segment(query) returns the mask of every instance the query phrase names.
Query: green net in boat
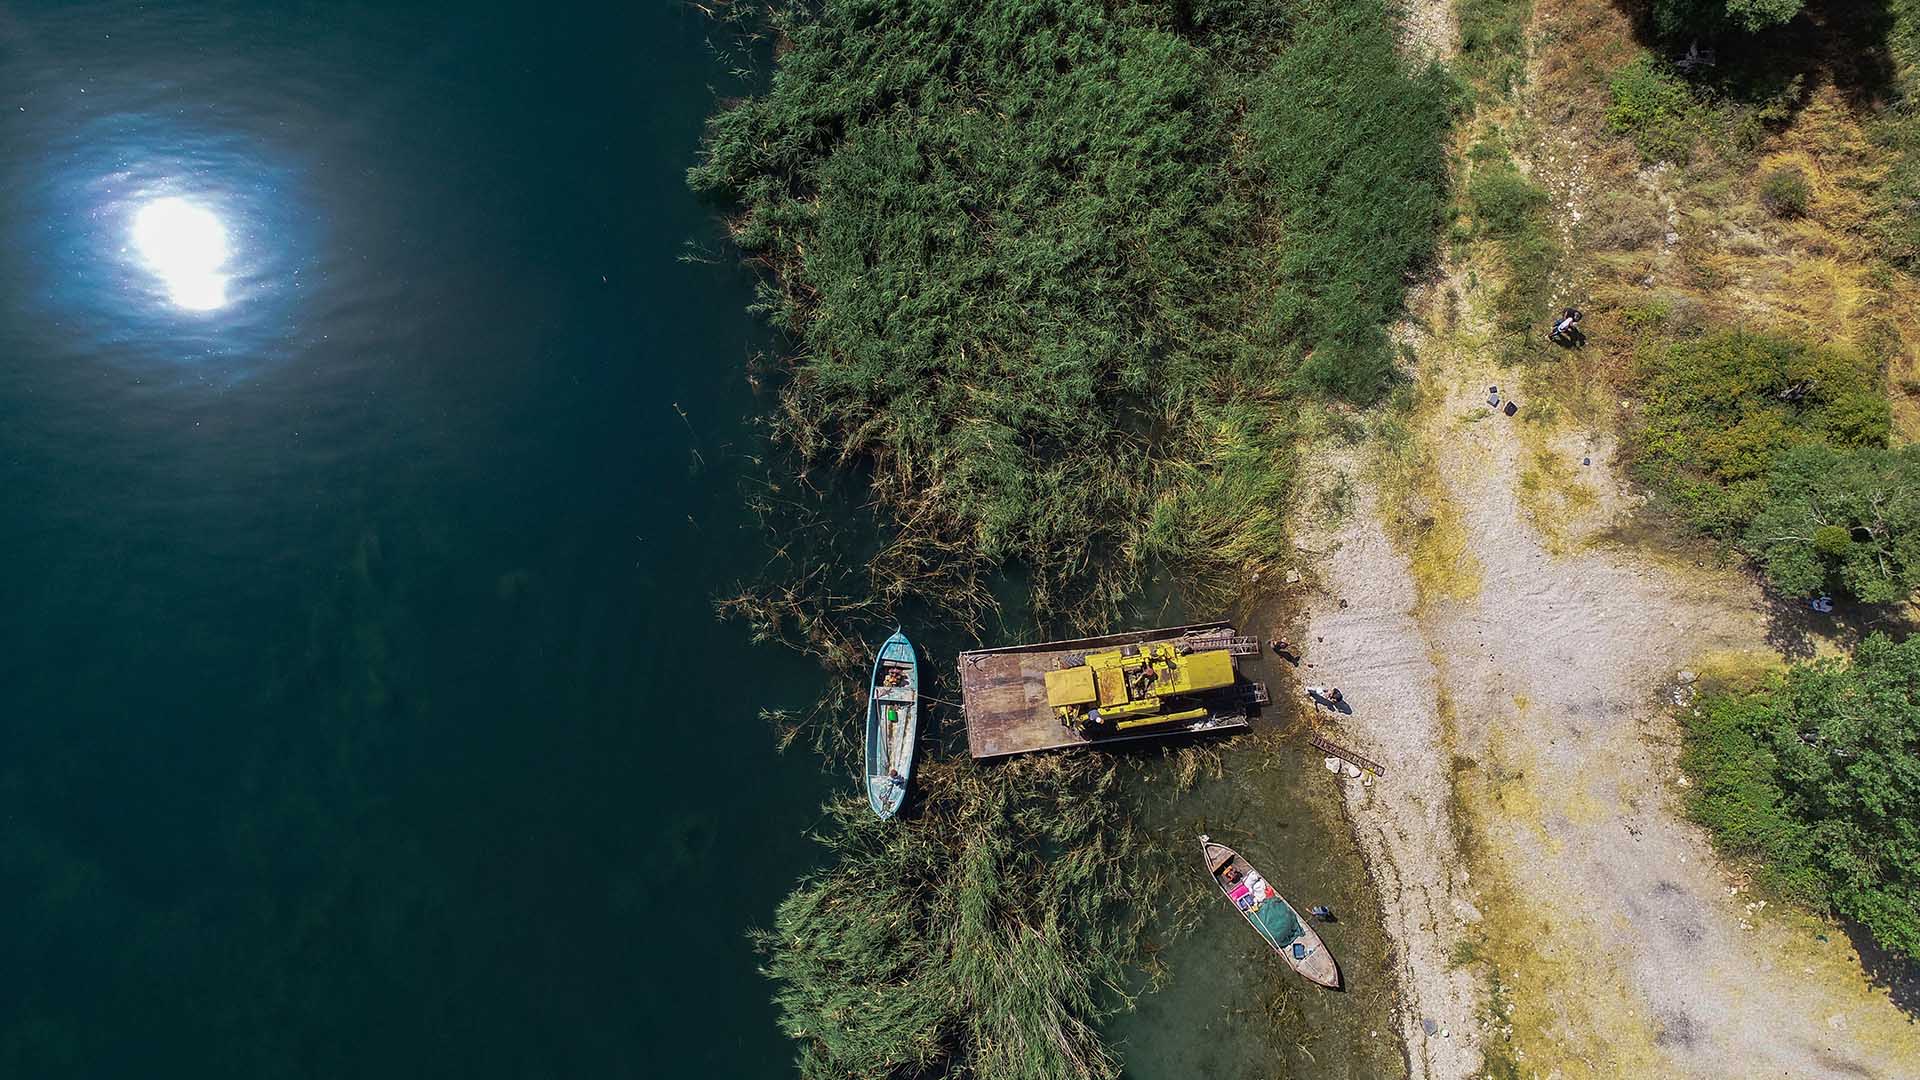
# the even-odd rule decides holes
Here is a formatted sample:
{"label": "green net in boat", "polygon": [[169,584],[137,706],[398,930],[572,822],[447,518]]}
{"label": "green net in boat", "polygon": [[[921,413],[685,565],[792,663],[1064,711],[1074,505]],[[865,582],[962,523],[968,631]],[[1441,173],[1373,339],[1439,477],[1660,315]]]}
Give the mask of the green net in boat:
{"label": "green net in boat", "polygon": [[1264,901],[1252,914],[1253,919],[1278,947],[1284,948],[1302,935],[1302,927],[1290,908],[1276,897]]}

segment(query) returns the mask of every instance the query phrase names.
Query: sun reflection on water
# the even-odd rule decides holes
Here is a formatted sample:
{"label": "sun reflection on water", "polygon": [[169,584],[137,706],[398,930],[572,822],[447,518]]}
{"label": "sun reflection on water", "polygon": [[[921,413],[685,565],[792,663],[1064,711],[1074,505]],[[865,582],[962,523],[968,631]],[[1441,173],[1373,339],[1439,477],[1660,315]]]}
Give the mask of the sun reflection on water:
{"label": "sun reflection on water", "polygon": [[225,226],[213,212],[179,197],[163,197],[144,204],[135,215],[131,240],[149,269],[162,280],[174,305],[186,310],[209,311],[227,304],[229,275],[221,271],[232,255]]}

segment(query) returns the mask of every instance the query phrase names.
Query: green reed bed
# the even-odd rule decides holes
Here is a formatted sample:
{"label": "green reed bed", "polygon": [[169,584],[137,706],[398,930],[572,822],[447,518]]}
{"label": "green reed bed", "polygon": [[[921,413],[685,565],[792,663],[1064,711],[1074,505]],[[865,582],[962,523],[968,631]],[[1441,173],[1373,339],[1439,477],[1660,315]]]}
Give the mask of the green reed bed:
{"label": "green reed bed", "polygon": [[1150,856],[1147,842],[1128,820],[1118,789],[1118,766],[1097,758],[1054,756],[987,770],[968,764],[937,764],[916,775],[917,820],[882,824],[855,794],[831,803],[822,840],[838,857],[829,869],[805,881],[781,905],[773,931],[762,936],[784,1028],[800,1043],[802,1076],[827,1078],[949,1074],[1001,1077],[1111,1077],[1119,1072],[1095,1025],[1124,1001],[1130,966],[1143,959],[1153,900],[1165,893],[1169,859]]}
{"label": "green reed bed", "polygon": [[1392,377],[1383,326],[1397,311],[1407,275],[1428,254],[1446,178],[1440,141],[1449,113],[1439,73],[1404,70],[1388,13],[1378,3],[1202,5],[1186,10],[1145,3],[981,3],[836,3],[776,18],[786,43],[769,91],[716,115],[693,186],[738,202],[733,235],[770,272],[759,308],[795,343],[777,431],[809,462],[868,469],[903,566],[939,566],[959,578],[1014,561],[1029,569],[1040,613],[1098,618],[1152,572],[1218,584],[1285,550],[1280,513],[1248,514],[1231,549],[1215,543],[1230,497],[1247,491],[1246,452],[1283,489],[1300,368],[1317,387],[1368,400]]}
{"label": "green reed bed", "polygon": [[[747,586],[720,610],[823,659],[851,690],[805,716],[778,715],[781,731],[845,762],[859,700],[865,634],[903,610],[930,612],[974,639],[998,607],[989,586],[1005,570],[1026,583],[1036,624],[1103,627],[1150,585],[1175,581],[1189,606],[1221,606],[1291,555],[1285,527],[1302,415],[1325,394],[1369,402],[1397,378],[1386,326],[1400,314],[1406,284],[1428,256],[1446,198],[1445,140],[1455,97],[1441,72],[1402,59],[1393,14],[1377,0],[1160,4],[1122,0],[830,0],[771,16],[781,46],[770,88],[714,117],[692,186],[734,203],[733,237],[766,274],[757,308],[792,342],[773,428],[802,470],[849,470],[869,482],[884,539],[851,561],[808,523],[782,563],[792,574]],[[788,897],[760,945],[805,1076],[1110,1077],[1119,1069],[1098,1030],[1149,958],[1143,938],[1165,871],[1129,818],[1118,766],[1103,758],[1048,758],[986,768],[927,759],[903,820],[880,824],[856,794],[830,803],[820,835],[830,862]],[[811,512],[772,482],[757,499],[775,520]]]}

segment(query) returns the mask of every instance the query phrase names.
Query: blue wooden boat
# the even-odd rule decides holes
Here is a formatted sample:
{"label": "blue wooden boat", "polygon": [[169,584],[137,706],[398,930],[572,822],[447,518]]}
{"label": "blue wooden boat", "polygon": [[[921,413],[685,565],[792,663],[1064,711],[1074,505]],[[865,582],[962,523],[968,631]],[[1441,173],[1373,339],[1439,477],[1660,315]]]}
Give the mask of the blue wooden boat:
{"label": "blue wooden boat", "polygon": [[875,660],[868,703],[865,754],[865,771],[870,804],[881,819],[891,819],[902,805],[913,762],[918,713],[918,667],[915,651],[905,634],[897,630],[880,648]]}

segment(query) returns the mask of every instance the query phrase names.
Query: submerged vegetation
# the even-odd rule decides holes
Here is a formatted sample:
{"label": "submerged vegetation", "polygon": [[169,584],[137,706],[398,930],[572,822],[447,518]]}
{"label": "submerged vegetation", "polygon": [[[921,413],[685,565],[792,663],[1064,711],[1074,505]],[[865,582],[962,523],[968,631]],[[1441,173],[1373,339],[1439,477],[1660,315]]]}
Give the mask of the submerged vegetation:
{"label": "submerged vegetation", "polygon": [[[735,204],[734,238],[766,274],[757,308],[792,341],[774,432],[800,466],[861,470],[887,539],[869,563],[873,599],[838,596],[842,576],[810,567],[721,605],[855,679],[856,623],[901,604],[929,604],[976,628],[995,602],[985,583],[1000,569],[1020,579],[1037,622],[1100,624],[1151,580],[1171,579],[1192,606],[1217,606],[1290,555],[1285,527],[1301,413],[1323,395],[1365,404],[1398,379],[1388,324],[1399,315],[1408,278],[1427,261],[1448,195],[1444,144],[1457,96],[1447,76],[1399,51],[1397,18],[1383,0],[1263,0],[1162,5],[1135,0],[833,0],[770,14],[782,45],[769,89],[716,115],[691,184]],[[853,798],[828,805],[830,865],[789,896],[762,945],[807,1076],[1077,1078],[1118,1075],[1097,1028],[1145,958],[1142,928],[1162,895],[1109,761],[1053,759],[989,768],[934,762],[919,769],[907,816],[883,827]],[[780,717],[790,739],[809,722]]]}
{"label": "submerged vegetation", "polygon": [[1827,660],[1799,666],[1754,690],[1709,693],[1690,715],[1682,765],[1698,782],[1689,804],[1726,851],[1754,861],[1761,881],[1796,901],[1859,921],[1887,948],[1920,960],[1920,819],[1910,810],[1920,799],[1920,637],[1897,643],[1878,633],[1863,641],[1850,660]]}

